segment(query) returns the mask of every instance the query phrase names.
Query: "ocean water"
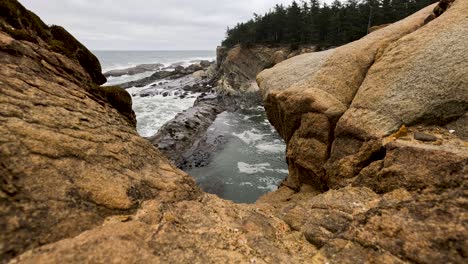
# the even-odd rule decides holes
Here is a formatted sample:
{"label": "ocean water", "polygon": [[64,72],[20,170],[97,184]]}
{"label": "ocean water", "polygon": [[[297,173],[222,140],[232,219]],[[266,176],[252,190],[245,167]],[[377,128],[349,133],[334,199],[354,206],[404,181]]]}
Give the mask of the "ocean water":
{"label": "ocean water", "polygon": [[98,58],[101,63],[103,72],[111,70],[132,67],[141,64],[145,64],[160,63],[170,67],[171,64],[180,63],[187,66],[191,61],[209,60],[215,60],[216,56],[215,50],[188,51],[103,51],[98,50],[93,52]]}
{"label": "ocean water", "polygon": [[253,203],[262,195],[276,190],[281,181],[289,174],[285,158],[285,143],[268,121],[263,107],[256,108],[244,109],[234,113],[226,112],[220,114],[208,130],[208,140],[214,141],[220,136],[224,138],[225,144],[220,150],[213,154],[213,159],[208,166],[191,169],[187,171],[205,191],[216,194],[225,199],[240,203]]}
{"label": "ocean water", "polygon": [[[151,84],[144,87],[132,88],[126,90],[132,95],[133,103],[133,108],[137,117],[137,130],[140,135],[144,137],[149,137],[155,134],[161,126],[173,118],[179,113],[191,107],[196,99],[196,96],[191,96],[181,99],[177,96],[172,95],[168,96],[156,95],[148,97],[140,97],[140,92],[150,89]],[[92,51],[98,58],[104,72],[111,70],[132,67],[142,64],[147,64],[160,63],[168,67],[172,65],[180,65],[187,66],[193,63],[203,60],[215,61],[216,55],[216,51],[205,51]],[[105,85],[113,85],[126,82],[133,81],[152,75],[154,71],[147,72],[135,75],[125,75],[118,77],[110,77]],[[166,81],[160,80],[156,82]]]}
{"label": "ocean water", "polygon": [[[222,198],[241,203],[252,203],[265,193],[276,190],[278,185],[288,174],[287,165],[285,161],[285,144],[275,130],[268,121],[263,107],[256,107],[238,111],[233,113],[227,112],[220,114],[209,128],[207,134],[208,140],[215,141],[219,136],[223,138],[224,146],[212,154],[213,158],[207,166],[187,171],[204,190],[216,194]],[[134,109],[137,119],[137,132],[144,137],[149,137],[155,134],[160,127],[180,113],[192,106],[198,94],[192,94],[182,99],[174,93],[164,96],[160,94],[149,96],[140,96],[148,91],[157,89],[150,84],[144,87],[134,87],[126,90],[132,95]],[[125,68],[148,63],[161,63],[166,66],[177,65],[188,65],[199,60],[215,60],[215,51],[93,51],[100,61],[104,72],[109,70]],[[107,84],[111,85],[139,79],[153,74],[153,71],[136,75],[109,78]],[[164,82],[169,80],[160,80],[154,83]]]}

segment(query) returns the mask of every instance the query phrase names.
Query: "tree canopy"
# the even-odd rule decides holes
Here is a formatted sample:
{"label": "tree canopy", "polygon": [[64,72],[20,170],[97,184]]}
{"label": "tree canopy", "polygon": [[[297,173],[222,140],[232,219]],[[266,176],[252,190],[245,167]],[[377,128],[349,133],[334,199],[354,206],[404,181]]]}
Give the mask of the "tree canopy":
{"label": "tree canopy", "polygon": [[226,37],[222,45],[229,47],[239,44],[312,44],[324,46],[338,46],[358,39],[367,34],[370,27],[395,22],[407,16],[438,0],[348,0],[344,2],[336,0],[329,5],[325,3],[321,4],[318,0],[304,0],[300,2],[294,1],[289,6],[277,5],[268,12],[262,15],[254,14],[253,18],[246,22],[238,23],[235,27],[227,29]]}

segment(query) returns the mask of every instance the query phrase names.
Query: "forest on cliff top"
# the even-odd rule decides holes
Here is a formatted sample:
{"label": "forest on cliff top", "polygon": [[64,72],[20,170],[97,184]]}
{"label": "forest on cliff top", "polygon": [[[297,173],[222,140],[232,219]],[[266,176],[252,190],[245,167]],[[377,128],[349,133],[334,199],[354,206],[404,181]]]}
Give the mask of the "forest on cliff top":
{"label": "forest on cliff top", "polygon": [[322,3],[318,0],[294,1],[289,6],[277,5],[264,15],[254,14],[254,18],[246,22],[238,23],[235,27],[227,29],[226,37],[221,45],[231,47],[237,44],[310,44],[325,46],[338,46],[358,39],[366,35],[371,27],[394,22],[400,20],[438,0],[349,0],[342,2],[335,0],[332,4]]}

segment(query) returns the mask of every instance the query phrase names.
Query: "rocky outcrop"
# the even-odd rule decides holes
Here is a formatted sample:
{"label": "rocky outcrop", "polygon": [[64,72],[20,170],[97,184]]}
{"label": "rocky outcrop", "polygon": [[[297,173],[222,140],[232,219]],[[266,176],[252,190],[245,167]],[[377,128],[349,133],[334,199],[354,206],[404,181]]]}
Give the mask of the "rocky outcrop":
{"label": "rocky outcrop", "polygon": [[147,72],[153,71],[157,71],[164,67],[164,65],[159,63],[155,63],[157,64],[141,64],[134,67],[112,70],[108,71],[103,74],[106,77],[117,77],[125,75],[134,75]]}
{"label": "rocky outcrop", "polygon": [[[338,49],[292,58],[261,74],[258,81],[264,90],[268,116],[288,143],[289,178],[277,192],[266,195],[254,205],[235,204],[201,192],[195,185],[193,179],[169,163],[151,143],[138,136],[124,114],[126,108],[116,109],[115,105],[127,104],[125,97],[112,103],[78,60],[50,50],[51,46],[40,38],[34,43],[0,29],[0,103],[0,251],[2,262],[21,263],[140,263],[144,262],[201,263],[464,263],[467,256],[466,182],[467,144],[460,137],[466,134],[466,76],[466,58],[467,0],[457,0],[444,13],[423,27],[422,22],[432,9],[427,9],[405,20],[377,31],[363,39]],[[423,140],[417,132],[437,137],[436,141]]]}
{"label": "rocky outcrop", "polygon": [[443,262],[462,263],[466,257],[465,241],[468,237],[465,208],[468,155],[468,146],[462,135],[467,131],[466,114],[468,107],[468,59],[466,51],[468,40],[468,20],[466,16],[468,0],[457,0],[442,15],[426,24],[427,18],[433,16],[433,5],[405,19],[374,32],[360,40],[332,50],[297,56],[261,73],[256,79],[263,93],[269,119],[287,142],[287,158],[289,166],[289,175],[280,191],[265,197],[260,202],[277,205],[278,214],[294,229],[303,232],[308,240],[321,250],[314,258],[325,262],[354,263],[362,262],[393,263],[404,261],[420,263]]}
{"label": "rocky outcrop", "polygon": [[286,59],[304,53],[316,51],[316,46],[302,46],[294,47],[291,45],[260,45],[246,46],[238,45],[230,49],[223,47],[217,47],[217,64],[219,69],[218,78],[218,92],[226,94],[239,94],[247,92],[258,92],[258,87],[255,81],[255,77],[264,69],[269,68]]}
{"label": "rocky outcrop", "polygon": [[[203,61],[203,66],[199,63],[192,64],[186,67],[181,66],[177,66],[173,69],[169,70],[170,69],[165,69],[156,72],[150,76],[142,79],[125,83],[119,84],[119,86],[125,89],[132,87],[143,87],[151,84],[157,81],[165,79],[173,80],[178,79],[184,77],[188,75],[194,75],[197,77],[203,78],[209,76],[211,77],[213,74],[212,72],[213,70],[211,66],[214,65],[214,62]],[[204,73],[200,73],[201,70]]]}
{"label": "rocky outcrop", "polygon": [[196,151],[205,136],[205,132],[215,119],[217,115],[226,109],[222,106],[221,99],[215,94],[204,94],[198,97],[193,107],[179,114],[173,119],[167,123],[153,136],[148,139],[153,143],[163,154],[181,169],[185,169],[189,159],[193,159]]}

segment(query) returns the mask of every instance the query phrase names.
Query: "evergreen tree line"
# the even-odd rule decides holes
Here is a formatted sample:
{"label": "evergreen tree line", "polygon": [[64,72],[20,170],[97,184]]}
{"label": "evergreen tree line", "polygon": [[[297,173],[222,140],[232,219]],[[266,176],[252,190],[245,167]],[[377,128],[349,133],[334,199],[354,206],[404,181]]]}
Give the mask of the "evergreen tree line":
{"label": "evergreen tree line", "polygon": [[395,22],[405,17],[438,0],[348,0],[343,3],[337,0],[330,5],[325,3],[321,4],[318,0],[301,1],[300,3],[293,1],[290,6],[277,5],[264,15],[254,14],[254,18],[244,23],[239,23],[233,28],[227,28],[226,39],[222,42],[223,46],[231,47],[237,44],[312,44],[323,46],[338,46],[358,39],[367,34],[370,27]]}

